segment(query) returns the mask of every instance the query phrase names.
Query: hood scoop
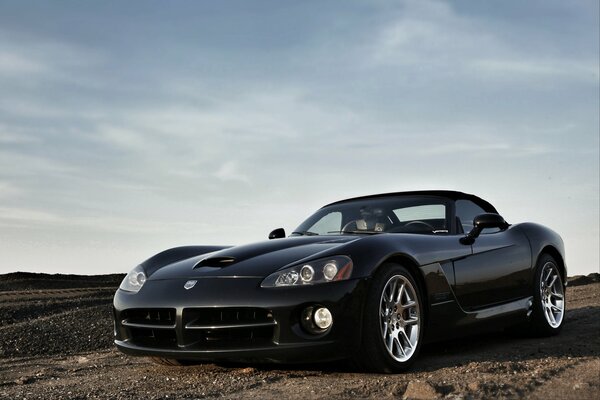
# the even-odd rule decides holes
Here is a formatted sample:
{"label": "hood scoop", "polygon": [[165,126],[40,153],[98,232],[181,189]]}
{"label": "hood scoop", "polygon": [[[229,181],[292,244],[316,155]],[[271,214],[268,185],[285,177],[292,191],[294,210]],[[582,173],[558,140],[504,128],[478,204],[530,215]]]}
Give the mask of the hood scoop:
{"label": "hood scoop", "polygon": [[225,267],[234,263],[236,259],[233,257],[221,256],[223,257],[211,257],[205,258],[201,260],[194,265],[193,269],[204,267],[221,268]]}

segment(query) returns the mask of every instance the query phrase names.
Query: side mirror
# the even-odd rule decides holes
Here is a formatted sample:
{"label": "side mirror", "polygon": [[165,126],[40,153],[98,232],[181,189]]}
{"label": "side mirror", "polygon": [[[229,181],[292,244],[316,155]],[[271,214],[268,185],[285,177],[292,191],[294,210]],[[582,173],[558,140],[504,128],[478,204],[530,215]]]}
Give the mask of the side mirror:
{"label": "side mirror", "polygon": [[473,228],[466,236],[461,238],[460,241],[462,244],[469,245],[473,244],[475,240],[480,234],[483,229],[490,228],[499,228],[503,230],[507,229],[509,225],[504,219],[503,217],[497,214],[487,213],[476,216],[473,221]]}
{"label": "side mirror", "polygon": [[285,235],[285,231],[283,228],[280,228],[276,229],[271,232],[270,233],[268,237],[270,240],[273,239],[285,238],[286,234]]}

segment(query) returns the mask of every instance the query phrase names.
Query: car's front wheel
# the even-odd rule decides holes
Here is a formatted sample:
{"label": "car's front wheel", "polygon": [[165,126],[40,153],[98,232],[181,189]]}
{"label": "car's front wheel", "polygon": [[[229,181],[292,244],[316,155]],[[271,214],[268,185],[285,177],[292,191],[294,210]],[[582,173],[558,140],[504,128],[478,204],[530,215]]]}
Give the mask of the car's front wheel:
{"label": "car's front wheel", "polygon": [[422,342],[424,322],[423,316],[424,312],[420,288],[411,273],[402,265],[387,263],[380,267],[370,286],[364,311],[362,343],[356,361],[366,369],[375,372],[391,373],[404,371],[413,363],[419,351]]}

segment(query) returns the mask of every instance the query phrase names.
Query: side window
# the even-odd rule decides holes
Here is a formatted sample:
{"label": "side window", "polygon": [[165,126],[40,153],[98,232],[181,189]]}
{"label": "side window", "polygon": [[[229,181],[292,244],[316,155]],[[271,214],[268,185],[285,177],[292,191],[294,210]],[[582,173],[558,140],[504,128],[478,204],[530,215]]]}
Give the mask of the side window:
{"label": "side window", "polygon": [[[460,220],[464,233],[468,233],[473,227],[473,221],[476,216],[487,212],[476,204],[469,200],[461,200],[463,199],[455,201],[456,213],[456,217]],[[487,228],[482,231],[482,234],[486,234],[493,233],[500,231],[500,228]]]}
{"label": "side window", "polygon": [[445,219],[445,206],[440,204],[435,204],[431,205],[423,205],[407,207],[393,210],[393,211],[401,222],[404,221],[418,220],[441,219]]}
{"label": "side window", "polygon": [[425,205],[412,206],[392,210],[400,222],[406,222],[415,221],[424,222],[431,226],[436,231],[447,233],[446,220],[446,206],[442,204],[429,204]]}
{"label": "side window", "polygon": [[322,218],[315,223],[309,230],[311,232],[317,233],[320,235],[324,235],[330,232],[338,232],[341,230],[341,226],[342,216],[341,212],[332,212],[327,214]]}

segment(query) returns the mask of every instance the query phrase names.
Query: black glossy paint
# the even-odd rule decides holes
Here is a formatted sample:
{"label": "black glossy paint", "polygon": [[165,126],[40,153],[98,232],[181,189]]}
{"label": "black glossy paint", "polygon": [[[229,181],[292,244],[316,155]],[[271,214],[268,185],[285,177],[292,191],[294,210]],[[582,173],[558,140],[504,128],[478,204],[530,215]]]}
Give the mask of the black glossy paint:
{"label": "black glossy paint", "polygon": [[[413,272],[424,293],[427,324],[425,331],[427,340],[435,340],[481,327],[504,326],[517,323],[526,318],[533,287],[534,266],[541,253],[547,252],[557,258],[565,274],[563,241],[556,233],[541,225],[526,223],[513,225],[494,233],[483,233],[474,238],[472,244],[461,243],[464,233],[452,228],[448,234],[432,235],[401,233],[385,233],[370,235],[294,236],[234,247],[218,246],[188,246],[165,251],[141,263],[148,275],[148,281],[136,295],[118,289],[114,301],[115,323],[115,343],[124,353],[179,358],[286,361],[312,361],[345,358],[360,344],[363,307],[371,278],[386,261],[403,263]],[[271,340],[258,344],[240,344],[215,348],[187,341],[182,317],[187,308],[228,308],[253,307],[269,310],[275,323]],[[266,276],[284,267],[338,254],[350,257],[354,265],[351,280],[318,285],[287,288],[261,288],[260,284]],[[121,323],[128,309],[174,308],[176,317],[173,333],[177,342],[167,347],[141,345],[130,340],[129,329]],[[303,332],[299,323],[300,312],[307,306],[316,304],[326,306],[331,310],[334,322],[332,328],[324,334],[314,336]],[[449,201],[448,222],[455,220],[453,201],[467,198],[479,205],[487,213],[497,213],[492,205],[476,196],[447,191],[426,191],[367,196],[360,199],[399,196],[435,196]],[[183,287],[188,280],[197,280],[196,286],[186,291]]]}
{"label": "black glossy paint", "polygon": [[454,262],[455,277],[456,281],[455,292],[458,301],[465,310],[472,310],[525,297],[531,293],[532,278],[531,263],[531,250],[527,238],[516,225],[506,230],[490,234],[480,235],[471,246],[472,256]]}

